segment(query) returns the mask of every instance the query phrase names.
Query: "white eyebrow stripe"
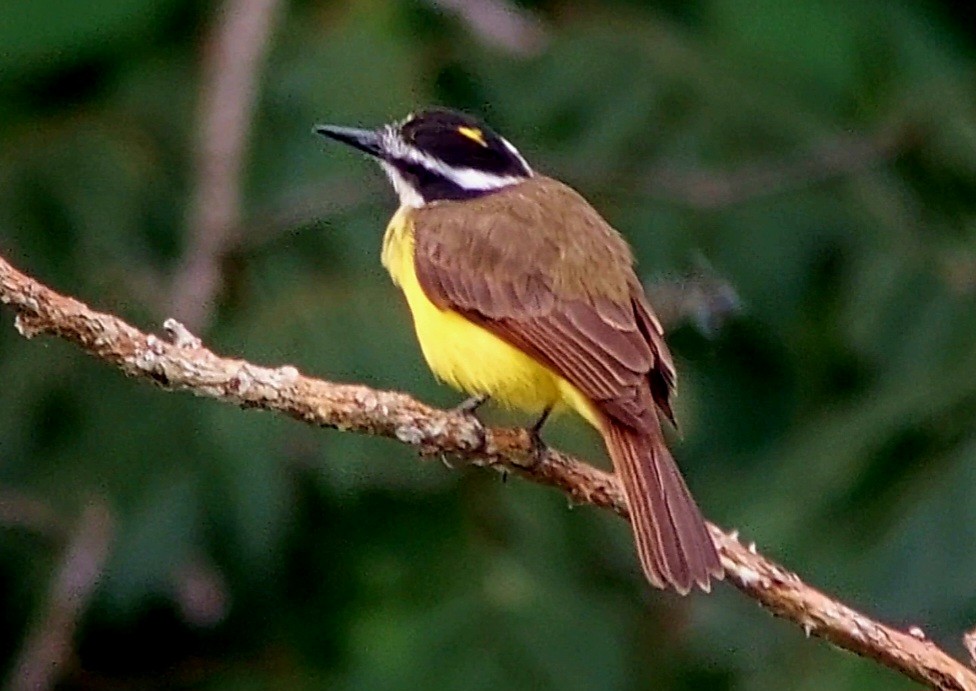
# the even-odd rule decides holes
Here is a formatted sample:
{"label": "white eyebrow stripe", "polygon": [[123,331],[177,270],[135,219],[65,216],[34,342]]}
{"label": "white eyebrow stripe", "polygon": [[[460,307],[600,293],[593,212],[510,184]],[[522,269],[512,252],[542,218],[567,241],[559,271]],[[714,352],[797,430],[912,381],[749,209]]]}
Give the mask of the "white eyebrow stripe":
{"label": "white eyebrow stripe", "polygon": [[454,168],[440,160],[405,143],[395,127],[387,127],[382,134],[384,151],[390,156],[423,166],[425,168],[450,180],[462,188],[469,190],[488,190],[497,189],[519,182],[527,177],[531,177],[534,173],[525,160],[510,142],[500,137],[505,146],[516,156],[526,171],[526,176],[498,175],[471,168]]}
{"label": "white eyebrow stripe", "polygon": [[516,148],[516,147],[503,137],[499,136],[499,138],[509,151],[511,153],[520,161],[529,176],[533,175],[533,172],[526,160]]}
{"label": "white eyebrow stripe", "polygon": [[467,190],[485,190],[496,189],[520,182],[525,179],[524,177],[510,176],[501,176],[469,168],[461,168],[457,169],[445,168],[441,173],[459,186]]}

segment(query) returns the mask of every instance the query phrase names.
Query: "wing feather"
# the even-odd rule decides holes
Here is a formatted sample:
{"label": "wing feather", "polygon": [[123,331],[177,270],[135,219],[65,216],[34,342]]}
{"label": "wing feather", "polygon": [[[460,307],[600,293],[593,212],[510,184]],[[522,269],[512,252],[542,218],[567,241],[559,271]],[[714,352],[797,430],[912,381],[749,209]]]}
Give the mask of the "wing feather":
{"label": "wing feather", "polygon": [[440,307],[456,311],[549,366],[592,400],[604,414],[640,431],[653,426],[653,403],[670,415],[669,397],[674,384],[674,369],[657,320],[647,303],[634,273],[630,251],[625,241],[574,191],[551,178],[537,177],[490,195],[464,202],[466,213],[457,213],[456,202],[443,202],[417,210],[420,222],[415,224],[415,265],[419,283],[430,300]]}

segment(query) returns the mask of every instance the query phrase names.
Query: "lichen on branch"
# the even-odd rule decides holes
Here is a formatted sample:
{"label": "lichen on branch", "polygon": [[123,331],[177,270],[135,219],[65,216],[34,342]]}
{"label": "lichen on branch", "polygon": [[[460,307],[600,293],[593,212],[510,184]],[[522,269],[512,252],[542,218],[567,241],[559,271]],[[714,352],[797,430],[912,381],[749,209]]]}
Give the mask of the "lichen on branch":
{"label": "lichen on branch", "polygon": [[[473,464],[505,469],[537,483],[558,488],[579,504],[591,504],[627,517],[626,503],[613,475],[556,450],[537,458],[528,433],[522,429],[484,428],[466,415],[432,408],[403,393],[382,391],[359,385],[334,383],[304,375],[291,365],[270,368],[215,354],[174,319],[164,323],[165,338],[145,333],[112,315],[96,311],[78,300],[57,293],[17,270],[0,256],[0,300],[16,313],[15,326],[27,338],[48,333],[73,343],[94,356],[132,376],[174,391],[183,391],[241,406],[282,413],[308,424],[396,439],[425,453],[455,455]],[[709,524],[727,573],[727,581],[775,615],[795,623],[808,636],[816,636],[856,654],[874,660],[930,688],[963,691],[976,691],[976,673],[929,641],[917,626],[906,632],[882,624],[803,582],[796,574],[740,542],[737,535]]]}

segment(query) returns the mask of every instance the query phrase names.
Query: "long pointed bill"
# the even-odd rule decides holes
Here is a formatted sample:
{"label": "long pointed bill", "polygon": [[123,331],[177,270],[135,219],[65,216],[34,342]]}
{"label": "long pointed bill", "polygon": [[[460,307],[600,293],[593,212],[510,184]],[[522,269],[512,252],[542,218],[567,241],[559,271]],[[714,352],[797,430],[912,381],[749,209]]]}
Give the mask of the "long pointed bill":
{"label": "long pointed bill", "polygon": [[328,125],[318,125],[313,129],[317,133],[346,144],[375,157],[381,157],[382,153],[381,141],[377,131]]}

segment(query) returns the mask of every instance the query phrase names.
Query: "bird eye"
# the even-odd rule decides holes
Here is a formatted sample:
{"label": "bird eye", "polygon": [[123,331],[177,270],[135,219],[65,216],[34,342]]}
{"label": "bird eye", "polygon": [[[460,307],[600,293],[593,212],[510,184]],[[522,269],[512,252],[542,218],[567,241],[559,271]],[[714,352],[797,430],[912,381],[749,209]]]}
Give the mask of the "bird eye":
{"label": "bird eye", "polygon": [[488,145],[483,132],[478,128],[466,126],[461,126],[457,128],[457,132],[463,136],[475,142],[481,146],[487,148]]}

